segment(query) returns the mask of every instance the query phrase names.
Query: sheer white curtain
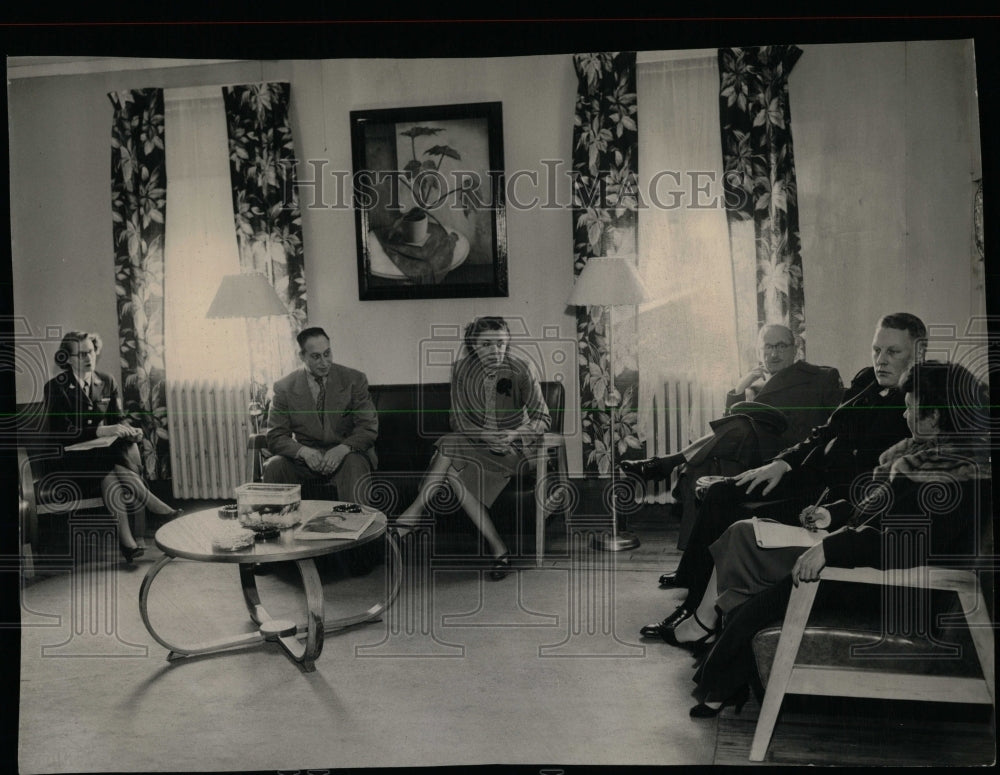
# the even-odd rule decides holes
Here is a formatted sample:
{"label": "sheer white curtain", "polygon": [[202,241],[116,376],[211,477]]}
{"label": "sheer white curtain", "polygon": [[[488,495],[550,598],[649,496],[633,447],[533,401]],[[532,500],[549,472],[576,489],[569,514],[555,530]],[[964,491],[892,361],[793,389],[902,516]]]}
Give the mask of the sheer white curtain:
{"label": "sheer white curtain", "polygon": [[204,317],[224,275],[239,273],[239,256],[235,232],[228,155],[228,141],[223,98],[219,87],[166,89],[164,93],[165,108],[164,129],[167,139],[167,193],[165,247],[165,359],[171,380],[203,380],[247,384],[250,374],[246,324],[240,319],[209,319]]}
{"label": "sheer white curtain", "polygon": [[637,69],[637,93],[639,109],[639,188],[648,206],[639,213],[639,269],[655,301],[640,308],[638,350],[640,370],[640,406],[649,412],[653,396],[666,375],[693,375],[704,384],[717,385],[723,392],[736,381],[739,370],[736,333],[737,309],[722,182],[722,160],[718,106],[719,80],[716,54],[659,61],[639,61]]}

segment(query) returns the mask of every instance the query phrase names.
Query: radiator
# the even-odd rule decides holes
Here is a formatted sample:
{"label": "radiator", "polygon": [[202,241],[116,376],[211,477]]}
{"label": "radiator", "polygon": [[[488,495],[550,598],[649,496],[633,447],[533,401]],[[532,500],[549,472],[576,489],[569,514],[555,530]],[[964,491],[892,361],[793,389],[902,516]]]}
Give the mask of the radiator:
{"label": "radiator", "polygon": [[250,459],[247,448],[249,433],[249,386],[199,381],[180,381],[168,384],[167,398],[173,495],[177,498],[235,499],[234,488],[251,480]]}
{"label": "radiator", "polygon": [[[725,396],[730,386],[719,383],[707,383],[691,375],[664,374],[655,380],[656,387],[651,398],[650,426],[647,430],[647,451],[650,456],[663,456],[680,451],[693,441],[711,432],[710,421],[723,416],[725,411]],[[667,503],[673,500],[670,494],[671,482],[667,481],[647,482],[644,500],[649,503]]]}

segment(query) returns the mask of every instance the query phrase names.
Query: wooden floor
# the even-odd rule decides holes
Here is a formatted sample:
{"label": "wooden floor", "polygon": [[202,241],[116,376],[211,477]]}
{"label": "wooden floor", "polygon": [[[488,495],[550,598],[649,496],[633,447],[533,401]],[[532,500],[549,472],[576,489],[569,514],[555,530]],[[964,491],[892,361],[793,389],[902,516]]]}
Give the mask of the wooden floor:
{"label": "wooden floor", "polygon": [[[815,697],[787,697],[763,765],[868,766],[988,766],[996,762],[994,727],[991,708],[943,703],[919,703]],[[714,765],[750,765],[749,754],[760,706],[752,697],[738,716],[729,707],[720,714]]]}

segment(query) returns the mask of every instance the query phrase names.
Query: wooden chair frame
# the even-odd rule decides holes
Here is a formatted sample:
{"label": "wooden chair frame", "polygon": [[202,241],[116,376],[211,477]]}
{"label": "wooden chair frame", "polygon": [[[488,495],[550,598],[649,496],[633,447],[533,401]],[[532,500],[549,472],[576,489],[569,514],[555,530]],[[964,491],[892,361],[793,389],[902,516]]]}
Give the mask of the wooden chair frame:
{"label": "wooden chair frame", "polygon": [[556,461],[556,488],[568,486],[568,473],[565,437],[562,433],[546,432],[541,438],[535,458],[535,525],[536,567],[541,567],[544,559],[545,521],[556,511],[547,509],[548,500],[547,493],[556,492],[549,487],[550,470],[548,466],[550,455],[554,454]]}
{"label": "wooden chair frame", "polygon": [[[800,584],[793,589],[786,612],[768,681],[749,756],[750,761],[762,762],[766,755],[784,696],[788,694],[800,694],[909,700],[995,704],[994,638],[992,621],[975,571],[922,566],[908,569],[879,570],[872,568],[824,568],[818,582]],[[797,655],[819,586],[824,580],[956,591],[983,673],[983,678],[955,677],[796,664]]]}

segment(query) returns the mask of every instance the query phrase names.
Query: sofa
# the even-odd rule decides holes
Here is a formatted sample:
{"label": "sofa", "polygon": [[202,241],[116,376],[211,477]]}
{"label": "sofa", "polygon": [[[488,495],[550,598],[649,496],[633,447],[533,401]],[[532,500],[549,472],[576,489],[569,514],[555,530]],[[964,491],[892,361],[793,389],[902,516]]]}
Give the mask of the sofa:
{"label": "sofa", "polygon": [[[398,515],[416,497],[420,483],[434,453],[436,441],[450,430],[450,384],[443,383],[370,385],[370,393],[379,418],[379,431],[375,446],[379,466],[367,484],[367,501],[391,517]],[[552,420],[550,431],[545,434],[535,459],[526,461],[519,472],[490,509],[495,525],[515,558],[533,556],[539,565],[544,557],[544,530],[551,513],[544,510],[545,495],[567,480],[564,436],[565,390],[562,382],[549,381],[540,383]],[[435,554],[444,558],[482,557],[478,533],[461,510],[449,508],[434,514]],[[335,497],[326,487],[305,487],[304,497]],[[251,439],[251,446],[260,449],[265,445],[264,434]]]}

